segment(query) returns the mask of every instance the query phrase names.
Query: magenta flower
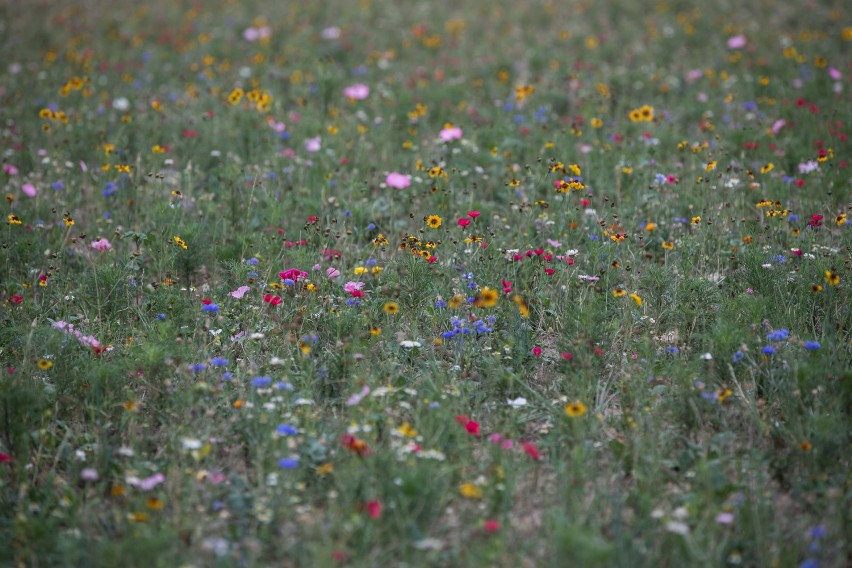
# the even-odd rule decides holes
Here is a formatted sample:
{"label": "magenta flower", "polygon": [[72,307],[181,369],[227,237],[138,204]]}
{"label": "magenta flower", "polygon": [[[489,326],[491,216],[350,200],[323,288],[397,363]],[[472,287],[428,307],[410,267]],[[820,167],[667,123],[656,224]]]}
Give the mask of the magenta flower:
{"label": "magenta flower", "polygon": [[279,277],[284,280],[290,279],[297,283],[300,278],[307,278],[308,274],[305,272],[295,268],[292,268],[278,273]]}
{"label": "magenta flower", "polygon": [[24,183],[21,188],[23,193],[27,196],[31,198],[36,196],[38,192],[34,185],[29,183]]}
{"label": "magenta flower", "polygon": [[386,184],[390,187],[397,189],[403,189],[411,185],[411,181],[410,177],[404,174],[399,173],[395,172],[388,173],[386,180]]}
{"label": "magenta flower", "polygon": [[743,48],[747,43],[747,38],[743,35],[738,35],[732,37],[728,39],[727,44],[728,48],[733,49],[739,49]]}
{"label": "magenta flower", "polygon": [[368,86],[360,83],[356,83],[347,87],[343,89],[343,95],[349,99],[354,100],[361,100],[366,99],[369,95],[370,90]]}
{"label": "magenta flower", "polygon": [[111,244],[106,238],[101,238],[96,240],[91,243],[91,247],[96,250],[101,252],[105,252],[113,248]]}
{"label": "magenta flower", "polygon": [[461,139],[463,134],[461,128],[455,127],[449,127],[441,130],[439,134],[440,139],[445,142],[449,142],[454,140]]}
{"label": "magenta flower", "polygon": [[364,283],[362,282],[348,281],[344,286],[344,290],[350,294],[355,291],[360,291],[364,287]]}
{"label": "magenta flower", "polygon": [[321,137],[317,136],[317,137],[307,139],[305,142],[305,148],[307,152],[312,153],[318,152],[321,148]]}
{"label": "magenta flower", "polygon": [[332,267],[328,267],[326,271],[326,274],[327,278],[332,279],[337,277],[340,275],[340,271],[337,269]]}

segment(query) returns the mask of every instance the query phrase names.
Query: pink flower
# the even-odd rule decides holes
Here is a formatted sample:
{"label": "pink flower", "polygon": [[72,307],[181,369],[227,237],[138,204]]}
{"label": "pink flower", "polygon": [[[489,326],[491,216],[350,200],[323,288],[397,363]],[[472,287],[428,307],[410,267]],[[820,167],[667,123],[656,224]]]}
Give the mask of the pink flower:
{"label": "pink flower", "polygon": [[442,129],[439,134],[440,139],[445,142],[449,142],[454,140],[461,139],[463,134],[461,128],[455,127],[451,127]]}
{"label": "pink flower", "polygon": [[470,224],[471,220],[468,218],[460,218],[457,222],[459,226],[464,227],[468,226]]}
{"label": "pink flower", "polygon": [[386,180],[386,184],[390,187],[397,189],[403,189],[411,185],[411,178],[407,175],[395,172],[388,173]]}
{"label": "pink flower", "polygon": [[139,488],[145,491],[150,491],[165,481],[165,476],[161,473],[157,473],[145,479],[132,478],[127,480],[128,484]]}
{"label": "pink flower", "polygon": [[371,391],[369,387],[365,386],[357,393],[350,396],[346,403],[347,406],[354,406],[359,404]]}
{"label": "pink flower", "polygon": [[97,470],[93,468],[86,468],[81,471],[80,476],[82,480],[87,481],[97,481],[99,477]]}
{"label": "pink flower", "polygon": [[276,306],[281,304],[282,303],[282,299],[278,296],[274,296],[271,294],[266,294],[264,297],[264,302],[268,303],[273,306]]}
{"label": "pink flower", "polygon": [[838,81],[842,79],[842,73],[838,70],[836,68],[830,67],[829,70],[829,74],[832,79]]}
{"label": "pink flower", "polygon": [[483,526],[484,530],[488,533],[495,533],[499,531],[501,527],[499,520],[490,519],[485,521]]}
{"label": "pink flower", "polygon": [[361,291],[364,286],[363,282],[348,281],[344,286],[344,290],[350,294],[356,291]]}
{"label": "pink flower", "polygon": [[21,188],[23,193],[27,196],[31,198],[36,196],[38,192],[34,185],[29,183],[24,183]]}
{"label": "pink flower", "polygon": [[537,461],[541,459],[541,454],[534,444],[531,442],[521,442],[521,446],[524,452],[532,459]]}
{"label": "pink flower", "polygon": [[310,153],[318,152],[321,148],[321,137],[317,136],[317,137],[307,139],[305,142],[305,150]]}
{"label": "pink flower", "polygon": [[295,268],[292,268],[278,273],[279,277],[284,280],[290,279],[297,283],[300,278],[305,278],[309,275],[305,272]]}
{"label": "pink flower", "polygon": [[14,295],[9,298],[10,303],[14,305],[18,305],[22,304],[23,300],[23,296],[19,295]]}
{"label": "pink flower", "polygon": [[241,286],[235,290],[228,293],[228,295],[237,299],[242,299],[246,293],[250,291],[251,287],[243,285],[245,286]]}
{"label": "pink flower", "polygon": [[573,354],[569,352],[561,352],[560,357],[564,360],[565,360],[569,361],[573,359]]}
{"label": "pink flower", "polygon": [[18,169],[14,166],[10,164],[4,164],[3,167],[3,172],[11,176],[14,176],[18,174]]}
{"label": "pink flower", "polygon": [[536,356],[540,356],[542,353],[542,348],[540,347],[534,347],[532,350],[533,355]]}
{"label": "pink flower", "polygon": [[468,211],[467,214],[470,217],[474,219],[480,216],[480,212],[475,210],[473,211]]}
{"label": "pink flower", "polygon": [[747,43],[747,38],[743,35],[738,35],[732,37],[728,39],[727,44],[728,48],[733,49],[739,49],[743,48]]}
{"label": "pink flower", "polygon": [[383,507],[379,501],[375,500],[372,500],[366,503],[365,507],[370,518],[374,519],[378,519],[381,515]]}
{"label": "pink flower", "polygon": [[96,250],[102,252],[109,251],[112,247],[111,243],[105,238],[101,238],[96,240],[91,243],[91,247]]}
{"label": "pink flower", "polygon": [[343,95],[349,99],[356,100],[361,100],[366,99],[369,95],[370,90],[368,86],[360,83],[356,83],[347,87],[343,89]]}
{"label": "pink flower", "polygon": [[327,278],[332,279],[337,277],[340,276],[340,271],[337,269],[332,267],[328,267],[326,271],[326,274]]}

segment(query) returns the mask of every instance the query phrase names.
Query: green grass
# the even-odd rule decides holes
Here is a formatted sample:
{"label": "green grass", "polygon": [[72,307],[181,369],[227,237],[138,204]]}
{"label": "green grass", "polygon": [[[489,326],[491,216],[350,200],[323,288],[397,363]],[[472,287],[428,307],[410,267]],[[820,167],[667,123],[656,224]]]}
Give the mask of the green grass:
{"label": "green grass", "polygon": [[[844,566],[849,557],[852,312],[849,299],[849,81],[852,23],[841,2],[663,3],[647,8],[631,2],[397,3],[384,0],[278,5],[256,2],[155,2],[134,7],[84,0],[2,7],[4,68],[0,72],[5,207],[0,252],[0,508],[0,563],[12,565],[557,566]],[[348,99],[343,90],[360,82],[370,90],[363,99]],[[408,176],[408,188],[388,187],[391,171]]]}

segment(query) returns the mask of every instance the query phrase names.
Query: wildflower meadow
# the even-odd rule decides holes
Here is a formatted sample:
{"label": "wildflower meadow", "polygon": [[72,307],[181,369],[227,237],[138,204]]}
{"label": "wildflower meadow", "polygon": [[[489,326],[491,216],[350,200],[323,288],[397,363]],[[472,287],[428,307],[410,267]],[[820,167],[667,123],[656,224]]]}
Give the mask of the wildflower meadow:
{"label": "wildflower meadow", "polygon": [[852,313],[850,309],[852,173],[852,16],[847,2],[554,0],[467,2],[187,0],[139,2],[34,0],[0,7],[3,214],[0,220],[0,564],[6,566],[649,566],[841,567],[852,563],[852,385]]}

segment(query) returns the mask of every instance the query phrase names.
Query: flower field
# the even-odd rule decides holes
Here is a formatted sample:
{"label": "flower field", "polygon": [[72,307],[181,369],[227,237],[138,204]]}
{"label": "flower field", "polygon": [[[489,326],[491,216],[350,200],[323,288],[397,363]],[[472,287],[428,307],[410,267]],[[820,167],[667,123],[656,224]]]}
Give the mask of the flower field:
{"label": "flower field", "polygon": [[0,564],[14,566],[848,566],[852,499],[852,312],[849,299],[852,191],[852,17],[843,2],[587,2],[398,2],[374,0],[289,3],[227,0],[125,3],[43,0],[0,9],[3,220],[0,242],[0,546]]}

